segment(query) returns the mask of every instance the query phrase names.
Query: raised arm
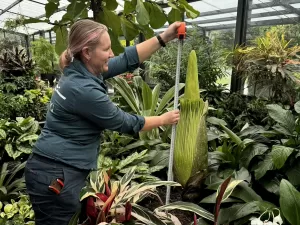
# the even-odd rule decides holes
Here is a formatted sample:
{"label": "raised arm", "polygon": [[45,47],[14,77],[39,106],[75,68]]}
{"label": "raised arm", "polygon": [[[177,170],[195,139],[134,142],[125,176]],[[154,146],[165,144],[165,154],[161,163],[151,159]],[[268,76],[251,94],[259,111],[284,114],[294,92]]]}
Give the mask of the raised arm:
{"label": "raised arm", "polygon": [[[125,48],[125,52],[111,59],[110,59],[108,67],[108,72],[103,74],[104,80],[126,72],[131,72],[138,68],[139,65],[146,60],[162,46],[157,37],[153,37],[145,41],[134,46],[129,47]],[[170,25],[168,29],[161,34],[160,35],[162,42],[166,43],[174,39],[177,34],[177,30],[180,26],[180,22],[176,22]]]}

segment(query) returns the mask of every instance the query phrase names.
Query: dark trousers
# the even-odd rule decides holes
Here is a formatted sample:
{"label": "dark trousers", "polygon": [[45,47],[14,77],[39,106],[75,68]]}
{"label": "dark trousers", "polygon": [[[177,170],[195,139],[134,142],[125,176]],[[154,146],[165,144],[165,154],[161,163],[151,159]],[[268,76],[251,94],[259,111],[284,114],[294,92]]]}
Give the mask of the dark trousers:
{"label": "dark trousers", "polygon": [[[27,192],[29,194],[35,215],[35,225],[67,225],[74,214],[81,210],[80,195],[81,190],[85,185],[85,181],[90,171],[80,170],[64,164],[39,156],[32,154],[28,160],[25,169],[25,176]],[[56,178],[63,179],[64,183],[64,187],[62,189],[60,194],[57,194],[50,190],[49,191],[49,186],[53,180],[58,179]]]}

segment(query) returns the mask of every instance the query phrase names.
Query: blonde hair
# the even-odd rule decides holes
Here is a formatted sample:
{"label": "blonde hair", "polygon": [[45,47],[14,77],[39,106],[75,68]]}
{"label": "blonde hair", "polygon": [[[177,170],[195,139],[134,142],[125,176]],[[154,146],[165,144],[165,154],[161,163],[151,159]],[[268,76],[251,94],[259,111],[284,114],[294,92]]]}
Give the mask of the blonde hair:
{"label": "blonde hair", "polygon": [[83,48],[87,46],[92,48],[99,44],[99,39],[104,32],[107,31],[107,27],[104,25],[94,21],[88,19],[84,19],[76,22],[71,26],[68,38],[68,46],[67,50],[64,51],[60,57],[59,64],[61,69],[70,64],[74,57],[75,58],[80,58],[80,54]]}

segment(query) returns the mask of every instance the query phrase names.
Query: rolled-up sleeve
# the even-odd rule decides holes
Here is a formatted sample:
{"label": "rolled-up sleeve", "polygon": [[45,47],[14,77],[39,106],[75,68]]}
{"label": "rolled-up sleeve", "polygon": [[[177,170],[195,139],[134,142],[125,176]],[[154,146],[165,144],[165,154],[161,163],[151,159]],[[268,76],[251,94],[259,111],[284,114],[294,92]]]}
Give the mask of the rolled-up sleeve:
{"label": "rolled-up sleeve", "polygon": [[125,52],[121,54],[120,55],[110,59],[108,65],[108,70],[107,72],[102,74],[103,78],[106,79],[119,75],[126,72],[131,72],[138,68],[140,64],[139,59],[138,53],[136,47],[136,46],[125,47]]}
{"label": "rolled-up sleeve", "polygon": [[94,87],[87,88],[78,88],[77,108],[77,113],[98,126],[101,129],[106,129],[123,133],[134,134],[140,132],[143,127],[145,123],[145,118],[141,116],[137,115],[130,114],[123,111],[119,108],[112,102],[110,100],[106,94],[102,92],[100,88]]}

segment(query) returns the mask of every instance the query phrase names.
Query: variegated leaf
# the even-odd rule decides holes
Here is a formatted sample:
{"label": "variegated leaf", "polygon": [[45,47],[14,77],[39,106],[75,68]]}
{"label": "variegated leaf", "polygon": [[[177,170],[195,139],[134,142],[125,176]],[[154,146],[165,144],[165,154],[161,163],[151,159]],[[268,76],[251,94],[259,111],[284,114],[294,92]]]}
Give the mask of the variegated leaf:
{"label": "variegated leaf", "polygon": [[[235,180],[231,181],[229,185],[227,187],[225,191],[221,202],[222,202],[229,198],[229,197],[232,193],[235,188],[242,182],[244,181],[242,180]],[[218,196],[220,191],[220,186],[217,191],[216,196]]]}
{"label": "variegated leaf", "polygon": [[17,145],[17,149],[21,152],[25,153],[26,154],[31,154],[32,150],[32,148],[27,146],[19,145]]}
{"label": "variegated leaf", "polygon": [[2,129],[0,129],[0,139],[6,139],[7,136],[5,131]]}

